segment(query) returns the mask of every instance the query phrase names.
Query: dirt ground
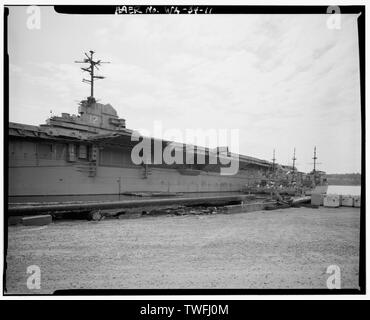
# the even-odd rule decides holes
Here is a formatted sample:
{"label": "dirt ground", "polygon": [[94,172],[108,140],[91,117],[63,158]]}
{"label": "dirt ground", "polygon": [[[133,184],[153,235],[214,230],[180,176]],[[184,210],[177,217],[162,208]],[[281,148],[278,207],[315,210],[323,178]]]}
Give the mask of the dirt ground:
{"label": "dirt ground", "polygon": [[[325,274],[329,265],[340,266],[342,288],[358,288],[360,210],[356,208],[343,208],[334,209],[320,207],[320,209],[298,208],[235,214],[145,217],[137,219],[111,219],[98,222],[78,221],[61,221],[42,227],[11,226],[9,230],[6,282],[8,293],[52,293],[55,289],[92,288],[117,288],[121,289],[136,288],[325,288],[329,274]],[[41,271],[41,290],[29,290],[26,285],[28,275],[26,271],[29,265],[38,265]]]}

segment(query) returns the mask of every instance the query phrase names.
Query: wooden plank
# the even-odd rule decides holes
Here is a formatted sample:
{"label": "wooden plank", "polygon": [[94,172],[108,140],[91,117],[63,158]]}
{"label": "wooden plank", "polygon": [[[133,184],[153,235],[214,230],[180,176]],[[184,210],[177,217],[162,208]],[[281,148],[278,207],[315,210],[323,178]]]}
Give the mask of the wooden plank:
{"label": "wooden plank", "polygon": [[128,208],[155,206],[164,206],[173,204],[184,205],[199,205],[204,204],[212,206],[213,205],[219,205],[226,204],[229,202],[233,202],[244,201],[248,199],[249,195],[234,195],[230,196],[218,196],[202,197],[178,198],[150,199],[141,200],[136,199],[130,200],[117,201],[94,203],[75,203],[61,204],[45,205],[23,206],[13,206],[8,208],[9,215],[28,215],[36,213],[40,214],[54,212],[73,212],[103,209]]}
{"label": "wooden plank", "polygon": [[49,224],[52,222],[52,216],[50,215],[36,215],[38,216],[34,216],[24,217],[22,219],[22,224],[28,226],[41,226]]}

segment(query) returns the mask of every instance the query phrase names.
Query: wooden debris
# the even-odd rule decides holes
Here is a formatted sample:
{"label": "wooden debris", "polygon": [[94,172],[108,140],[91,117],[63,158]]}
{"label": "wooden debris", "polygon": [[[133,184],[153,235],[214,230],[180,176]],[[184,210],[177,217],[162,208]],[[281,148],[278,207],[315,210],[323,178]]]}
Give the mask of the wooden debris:
{"label": "wooden debris", "polygon": [[52,222],[52,216],[50,215],[39,215],[37,216],[31,216],[23,217],[22,220],[22,224],[26,226],[41,226],[49,224]]}

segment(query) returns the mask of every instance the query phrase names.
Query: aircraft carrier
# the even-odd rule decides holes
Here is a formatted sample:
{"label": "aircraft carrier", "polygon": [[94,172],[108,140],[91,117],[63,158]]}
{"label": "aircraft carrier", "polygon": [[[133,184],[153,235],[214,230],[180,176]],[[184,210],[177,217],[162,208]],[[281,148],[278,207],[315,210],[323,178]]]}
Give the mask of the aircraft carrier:
{"label": "aircraft carrier", "polygon": [[[287,184],[305,177],[294,168],[275,164],[275,156],[273,162],[239,154],[232,154],[226,147],[212,149],[193,145],[191,151],[194,161],[190,163],[156,163],[153,159],[154,155],[139,164],[134,162],[131,155],[134,147],[140,142],[133,138],[134,131],[127,128],[125,119],[119,117],[116,110],[109,104],[98,103],[94,97],[94,81],[104,77],[95,75],[94,70],[104,62],[94,59],[94,52],[90,51],[82,61],[76,61],[88,65],[81,69],[91,77],[83,81],[89,83],[91,91],[88,98],[80,102],[77,116],[64,113],[59,116],[51,116],[44,125],[36,126],[9,122],[9,182],[8,195],[12,197],[41,196],[113,195],[148,193],[172,194],[181,193],[210,193],[239,192],[248,187],[259,186],[279,174]],[[238,169],[232,174],[222,174],[222,169],[228,167],[223,158],[238,161]],[[140,141],[146,138],[152,146],[159,143],[163,149],[174,143],[142,136]],[[189,154],[189,145],[176,144],[182,148],[185,159]],[[218,160],[212,163],[211,158]]]}

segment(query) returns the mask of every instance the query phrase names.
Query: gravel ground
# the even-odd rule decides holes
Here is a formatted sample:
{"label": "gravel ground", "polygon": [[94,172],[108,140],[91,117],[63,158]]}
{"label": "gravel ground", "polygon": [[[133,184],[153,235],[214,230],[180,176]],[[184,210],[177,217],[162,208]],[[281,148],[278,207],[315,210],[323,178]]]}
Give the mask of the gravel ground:
{"label": "gravel ground", "polygon": [[[8,293],[52,293],[55,289],[148,288],[326,288],[326,270],[329,265],[340,266],[342,288],[358,288],[360,210],[356,208],[343,208],[334,209],[320,207],[320,209],[302,208],[292,208],[280,210],[233,214],[146,217],[137,219],[114,219],[97,222],[79,221],[61,221],[42,227],[9,226],[6,283]],[[27,268],[32,264],[41,268],[41,290],[27,290]]]}

